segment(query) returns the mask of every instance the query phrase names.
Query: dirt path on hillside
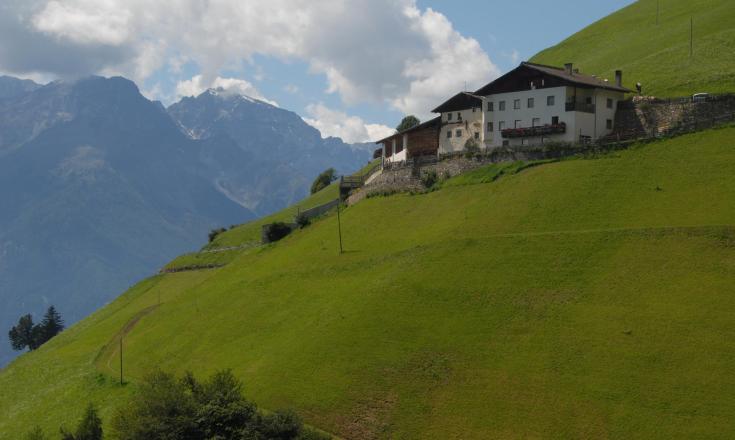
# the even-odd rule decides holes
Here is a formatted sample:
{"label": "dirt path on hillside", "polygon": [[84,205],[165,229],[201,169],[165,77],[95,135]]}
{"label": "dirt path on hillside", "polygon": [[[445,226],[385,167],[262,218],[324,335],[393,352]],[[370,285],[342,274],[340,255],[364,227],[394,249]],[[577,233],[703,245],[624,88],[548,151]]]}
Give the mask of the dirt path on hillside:
{"label": "dirt path on hillside", "polygon": [[122,329],[113,336],[101,349],[94,362],[96,368],[100,371],[105,370],[106,372],[119,373],[118,371],[114,370],[111,364],[112,360],[115,359],[119,351],[119,347],[120,339],[123,338],[131,332],[141,319],[148,315],[158,308],[160,304],[156,304],[142,310],[137,313],[124,325]]}

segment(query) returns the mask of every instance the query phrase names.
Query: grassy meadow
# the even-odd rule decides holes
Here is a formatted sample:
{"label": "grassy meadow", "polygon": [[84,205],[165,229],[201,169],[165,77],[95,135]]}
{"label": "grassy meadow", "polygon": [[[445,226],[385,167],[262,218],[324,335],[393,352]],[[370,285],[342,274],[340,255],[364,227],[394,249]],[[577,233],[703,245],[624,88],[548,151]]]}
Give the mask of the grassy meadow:
{"label": "grassy meadow", "polygon": [[[614,80],[614,71],[621,68],[624,72],[624,84],[634,90],[636,82],[642,82],[644,94],[663,97],[686,96],[699,92],[722,93],[735,91],[735,2],[728,0],[639,0],[629,6],[593,24],[564,41],[537,54],[530,61],[560,66],[571,61],[584,72],[601,76]],[[690,38],[692,21],[693,25],[693,51],[690,57]]]}
{"label": "grassy meadow", "polygon": [[[35,424],[54,434],[62,422],[72,426],[90,400],[101,408],[104,421],[136,388],[136,380],[155,367],[178,373],[190,370],[201,377],[228,367],[245,383],[245,394],[266,409],[295,408],[310,424],[344,438],[364,439],[611,438],[729,438],[735,429],[735,378],[732,374],[735,341],[735,128],[730,127],[648,144],[594,158],[581,158],[533,166],[493,166],[449,180],[433,193],[369,198],[343,211],[341,218],[346,253],[339,255],[336,216],[332,214],[272,245],[242,249],[220,269],[159,275],[146,280],[33,353],[20,357],[0,373],[0,438],[14,439]],[[251,241],[259,221],[223,233],[212,246],[237,246]],[[123,337],[126,386],[119,385],[119,337]],[[333,186],[313,197],[333,198]]]}

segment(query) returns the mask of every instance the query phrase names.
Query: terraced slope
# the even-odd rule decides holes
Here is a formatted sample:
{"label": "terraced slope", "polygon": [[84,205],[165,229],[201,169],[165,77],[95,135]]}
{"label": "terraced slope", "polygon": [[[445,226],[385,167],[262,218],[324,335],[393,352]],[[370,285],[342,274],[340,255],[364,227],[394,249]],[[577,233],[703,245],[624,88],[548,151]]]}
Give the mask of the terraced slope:
{"label": "terraced slope", "polygon": [[[463,177],[430,194],[370,198],[342,212],[342,229],[347,253],[338,254],[336,217],[330,216],[274,245],[245,251],[224,268],[156,276],[143,282],[34,353],[20,357],[0,374],[0,438],[14,438],[34,422],[53,433],[62,421],[76,419],[90,399],[101,407],[104,419],[135,389],[137,377],[157,367],[203,375],[228,367],[245,381],[247,394],[265,408],[294,407],[313,425],[347,438],[694,438],[728,438],[735,429],[735,380],[731,374],[735,349],[735,170],[735,128],[726,128],[651,144],[607,156],[545,164],[492,180],[498,169]],[[110,348],[123,331],[127,386],[117,385],[117,353]],[[247,235],[236,229],[221,236],[222,243],[236,244]]]}
{"label": "terraced slope", "polygon": [[[543,51],[531,59],[535,62],[556,65],[573,62],[585,72],[601,75],[613,80],[616,68],[624,70],[624,83],[633,90],[636,82],[643,83],[645,94],[659,96],[685,96],[700,92],[719,93],[735,91],[735,2],[728,0],[638,0],[633,4],[595,23],[557,45]],[[690,56],[690,22],[694,22],[693,56]],[[660,7],[658,26],[656,22],[657,2]]]}

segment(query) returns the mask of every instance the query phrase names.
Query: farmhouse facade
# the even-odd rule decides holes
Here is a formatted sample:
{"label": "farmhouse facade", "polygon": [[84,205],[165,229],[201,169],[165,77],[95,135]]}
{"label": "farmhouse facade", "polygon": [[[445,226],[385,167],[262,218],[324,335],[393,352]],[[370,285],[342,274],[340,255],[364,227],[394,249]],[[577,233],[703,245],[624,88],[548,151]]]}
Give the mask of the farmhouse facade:
{"label": "farmhouse facade", "polygon": [[595,141],[611,133],[614,127],[617,105],[632,91],[622,86],[622,71],[617,71],[614,83],[592,76],[581,73],[570,64],[560,68],[524,62],[517,68],[480,89],[475,93],[485,99],[485,130],[484,143],[486,147],[536,145],[548,142],[586,143]]}
{"label": "farmhouse facade", "polygon": [[383,144],[383,155],[391,161],[401,161],[417,155],[453,153],[463,151],[471,138],[478,147],[488,150],[504,147],[516,147],[530,145],[539,145],[550,142],[577,143],[593,142],[610,134],[614,129],[618,104],[632,91],[622,86],[622,71],[617,71],[613,82],[594,76],[581,73],[570,63],[563,68],[523,62],[516,68],[474,92],[461,92],[446,101],[432,111],[441,116],[430,121],[432,129],[438,136],[436,150],[430,149],[410,151],[410,133],[398,133],[377,143]]}

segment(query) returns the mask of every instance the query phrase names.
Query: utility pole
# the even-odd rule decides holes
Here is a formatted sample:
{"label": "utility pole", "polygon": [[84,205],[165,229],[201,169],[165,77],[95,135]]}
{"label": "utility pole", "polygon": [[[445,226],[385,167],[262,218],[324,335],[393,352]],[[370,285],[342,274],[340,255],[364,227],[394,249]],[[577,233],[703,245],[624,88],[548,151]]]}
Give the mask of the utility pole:
{"label": "utility pole", "polygon": [[122,387],[123,383],[123,337],[121,333],[119,341],[120,361],[120,384]]}
{"label": "utility pole", "polygon": [[341,229],[341,225],[340,210],[341,200],[338,202],[337,209],[338,226],[339,242],[340,254],[344,253],[343,252],[342,238]]}

